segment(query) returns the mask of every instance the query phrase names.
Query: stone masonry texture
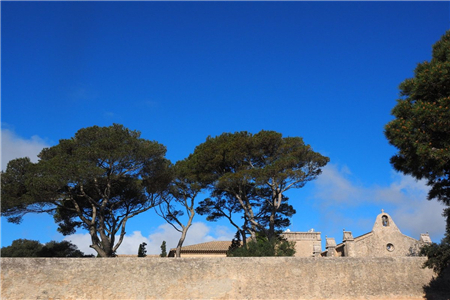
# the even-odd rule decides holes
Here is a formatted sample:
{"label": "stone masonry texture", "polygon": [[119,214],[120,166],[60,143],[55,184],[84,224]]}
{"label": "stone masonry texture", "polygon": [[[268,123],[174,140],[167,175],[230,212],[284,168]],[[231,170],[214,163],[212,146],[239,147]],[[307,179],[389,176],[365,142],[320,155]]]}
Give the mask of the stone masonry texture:
{"label": "stone masonry texture", "polygon": [[429,283],[433,276],[433,271],[421,267],[426,259],[421,257],[343,258],[262,257],[256,258],[155,258],[148,259],[136,258],[1,258],[1,299],[190,299],[419,299],[423,298],[423,286]]}

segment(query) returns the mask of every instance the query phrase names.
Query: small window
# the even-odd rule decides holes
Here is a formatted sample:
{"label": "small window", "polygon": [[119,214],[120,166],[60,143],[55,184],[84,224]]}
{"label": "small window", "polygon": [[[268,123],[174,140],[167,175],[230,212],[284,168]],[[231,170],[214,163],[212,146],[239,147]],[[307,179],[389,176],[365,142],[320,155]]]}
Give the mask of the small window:
{"label": "small window", "polygon": [[387,251],[391,252],[395,250],[395,248],[393,244],[390,243],[389,242],[386,246]]}
{"label": "small window", "polygon": [[389,220],[387,216],[385,215],[383,215],[382,218],[382,225],[385,227],[389,226]]}

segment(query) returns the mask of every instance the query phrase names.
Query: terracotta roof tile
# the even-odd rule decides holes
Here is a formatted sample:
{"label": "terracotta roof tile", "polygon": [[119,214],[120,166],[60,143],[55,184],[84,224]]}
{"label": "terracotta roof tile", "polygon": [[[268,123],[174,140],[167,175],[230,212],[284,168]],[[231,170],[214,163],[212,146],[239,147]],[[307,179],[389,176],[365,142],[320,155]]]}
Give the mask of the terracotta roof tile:
{"label": "terracotta roof tile", "polygon": [[[231,245],[231,241],[210,241],[212,242],[207,242],[198,244],[190,245],[182,247],[181,251],[184,252],[226,252],[230,246]],[[173,248],[169,251],[175,251],[176,249],[177,248]]]}

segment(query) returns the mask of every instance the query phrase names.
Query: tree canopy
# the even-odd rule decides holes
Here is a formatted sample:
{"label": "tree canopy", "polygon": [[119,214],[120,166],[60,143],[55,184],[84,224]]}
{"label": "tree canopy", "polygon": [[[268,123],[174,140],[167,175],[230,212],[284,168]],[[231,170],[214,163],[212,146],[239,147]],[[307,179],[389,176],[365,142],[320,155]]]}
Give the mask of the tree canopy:
{"label": "tree canopy", "polygon": [[85,257],[90,256],[85,254],[77,248],[77,246],[68,241],[62,241],[60,242],[52,241],[42,245],[39,241],[23,239],[17,239],[19,240],[14,240],[10,246],[4,247],[1,248],[1,256],[4,257]]}
{"label": "tree canopy", "polygon": [[[207,216],[207,221],[215,222],[222,218],[226,218],[232,226],[234,226],[239,236],[239,240],[246,244],[246,236],[249,230],[249,222],[240,203],[231,195],[224,193],[222,194],[214,194],[209,198],[200,201],[196,211],[198,214]],[[290,225],[290,219],[296,212],[292,205],[287,204],[288,198],[283,196],[285,202],[281,204],[275,216],[274,223],[274,229],[279,234],[282,230]],[[263,228],[269,228],[270,216],[272,212],[271,205],[266,201],[262,202],[262,204],[252,200],[252,204],[257,212],[254,216],[254,218]]]}
{"label": "tree canopy", "polygon": [[446,208],[443,215],[446,217],[446,234],[442,240],[439,244],[433,243],[429,245],[425,245],[421,250],[421,255],[426,255],[429,259],[425,262],[424,266],[431,268],[439,275],[444,274],[444,271],[450,267],[450,208]]}
{"label": "tree canopy", "polygon": [[429,193],[429,199],[435,198],[450,205],[450,75],[450,30],[433,47],[431,62],[419,63],[414,72],[414,77],[406,80],[400,84],[400,92],[401,98],[397,100],[397,104],[392,111],[392,115],[396,118],[385,125],[385,134],[389,142],[398,149],[398,153],[391,158],[391,162],[395,169],[418,179],[426,179],[431,189]]}
{"label": "tree canopy", "polygon": [[177,162],[174,166],[171,166],[172,180],[167,190],[162,196],[162,203],[155,209],[157,213],[177,231],[181,233],[176,249],[175,257],[181,257],[181,249],[186,237],[188,231],[192,224],[196,211],[196,197],[202,190],[204,186],[190,167],[190,162],[188,158]]}
{"label": "tree canopy", "polygon": [[243,246],[237,245],[237,240],[233,238],[232,244],[229,249],[227,253],[227,257],[256,257],[279,256],[294,256],[296,251],[295,246],[295,242],[291,242],[283,239],[280,237],[274,237],[271,239],[264,237],[257,237],[257,240],[251,240]]}
{"label": "tree canopy", "polygon": [[140,244],[138,250],[138,257],[146,257],[147,253],[146,246],[147,244],[144,242]]}
{"label": "tree canopy", "polygon": [[59,226],[58,230],[65,235],[74,233],[76,228],[83,228],[89,232],[92,243],[91,247],[102,257],[114,256],[124,237],[126,224],[129,219],[159,204],[161,191],[165,190],[172,177],[168,170],[170,163],[165,157],[166,147],[156,142],[142,139],[139,132],[130,130],[117,124],[107,127],[96,126],[80,129],[73,138],[60,140],[58,145],[41,150],[38,163],[31,163],[28,157],[10,161],[1,178],[2,188],[2,213],[11,222],[19,223],[24,214],[31,212],[46,212],[52,214]]}
{"label": "tree canopy", "polygon": [[160,247],[161,250],[160,257],[167,257],[166,241],[163,241]]}
{"label": "tree canopy", "polygon": [[[7,217],[9,222],[20,223],[23,216],[28,213],[50,213],[58,225],[58,231],[65,235],[72,234],[79,228],[87,230],[91,237],[91,247],[102,257],[114,256],[126,233],[126,223],[130,218],[153,208],[182,234],[177,248],[180,250],[196,212],[205,215],[212,221],[225,216],[242,236],[244,244],[247,232],[255,239],[257,234],[273,241],[278,232],[290,224],[290,218],[296,211],[288,202],[285,192],[292,188],[300,188],[318,176],[330,159],[316,152],[299,137],[284,137],[275,131],[262,131],[256,134],[246,132],[226,133],[214,138],[210,137],[195,149],[194,153],[173,165],[165,158],[166,148],[159,143],[140,138],[140,132],[130,130],[118,124],[107,127],[96,126],[80,129],[71,139],[63,139],[55,146],[41,150],[38,163],[32,163],[29,158],[21,158],[10,161],[5,172],[1,176],[2,215]],[[211,197],[200,202],[197,208],[195,201],[197,195],[205,188],[211,192]],[[238,214],[242,222],[232,220]],[[185,223],[181,217],[186,214]]]}
{"label": "tree canopy", "polygon": [[450,266],[450,31],[447,31],[438,42],[433,45],[432,59],[418,64],[414,72],[414,77],[406,80],[400,84],[400,98],[391,113],[396,118],[385,125],[385,134],[389,142],[398,149],[398,153],[391,158],[391,163],[395,169],[418,179],[426,179],[428,184],[431,188],[428,195],[428,200],[435,199],[441,201],[447,206],[443,214],[447,219],[446,234],[440,244],[433,244],[422,249],[422,254],[428,255],[428,260],[425,265],[440,273]]}
{"label": "tree canopy", "polygon": [[[206,141],[195,148],[194,153],[189,157],[192,169],[198,174],[200,180],[208,186],[212,196],[209,203],[204,203],[202,213],[209,214],[209,220],[222,216],[226,217],[230,211],[242,211],[246,230],[255,238],[257,232],[262,232],[269,239],[275,236],[276,219],[282,207],[286,212],[288,207],[281,205],[288,200],[283,194],[291,188],[302,188],[307,182],[316,178],[321,172],[321,168],[327,164],[329,159],[316,152],[299,137],[283,137],[280,133],[264,130],[256,134],[246,132],[226,133],[216,137],[208,137]],[[214,208],[214,201],[222,201],[228,208],[228,212]],[[268,220],[267,226],[258,218],[265,214]]]}

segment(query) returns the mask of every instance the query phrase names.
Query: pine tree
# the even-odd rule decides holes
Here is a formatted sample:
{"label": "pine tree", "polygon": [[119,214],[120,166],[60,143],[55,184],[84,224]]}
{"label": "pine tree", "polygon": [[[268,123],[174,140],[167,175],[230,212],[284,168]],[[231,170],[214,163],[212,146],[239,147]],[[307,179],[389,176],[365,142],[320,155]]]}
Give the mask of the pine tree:
{"label": "pine tree", "polygon": [[146,247],[147,244],[144,242],[140,244],[139,247],[138,253],[138,257],[145,257],[147,252]]}
{"label": "pine tree", "polygon": [[166,245],[166,241],[163,241],[160,248],[161,248],[161,252],[160,257],[167,257]]}
{"label": "pine tree", "polygon": [[450,267],[450,30],[433,46],[432,59],[418,64],[414,72],[414,77],[406,80],[400,84],[401,97],[392,111],[395,118],[385,126],[385,134],[390,144],[398,148],[398,153],[391,158],[391,163],[396,170],[412,176],[417,179],[425,179],[431,188],[428,194],[428,200],[435,199],[441,201],[447,206],[443,214],[447,219],[447,225],[445,237],[440,244],[434,244],[424,247],[420,253],[429,256],[425,266],[432,268],[440,275],[445,269]]}

